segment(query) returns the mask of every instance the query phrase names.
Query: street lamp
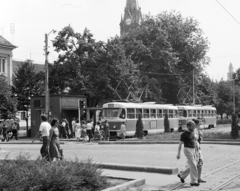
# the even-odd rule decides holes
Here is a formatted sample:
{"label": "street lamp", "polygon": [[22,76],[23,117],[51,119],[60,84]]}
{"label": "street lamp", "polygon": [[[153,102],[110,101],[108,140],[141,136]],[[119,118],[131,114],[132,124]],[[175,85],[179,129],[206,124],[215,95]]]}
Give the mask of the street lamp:
{"label": "street lamp", "polygon": [[48,34],[45,34],[45,112],[48,117],[49,117],[50,100],[49,97],[49,86],[48,88],[49,81],[49,77],[48,62],[48,56],[49,52],[48,51],[48,37],[52,31],[53,33],[57,32],[55,30],[51,30]]}

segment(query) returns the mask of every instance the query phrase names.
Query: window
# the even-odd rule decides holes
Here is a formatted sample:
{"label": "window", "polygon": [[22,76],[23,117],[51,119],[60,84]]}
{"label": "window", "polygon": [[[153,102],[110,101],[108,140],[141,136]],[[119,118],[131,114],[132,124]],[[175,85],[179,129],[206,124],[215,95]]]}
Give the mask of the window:
{"label": "window", "polygon": [[143,118],[149,118],[149,109],[143,109]]}
{"label": "window", "polygon": [[41,107],[41,101],[39,100],[34,100],[34,104],[33,102],[34,108],[38,108]]}
{"label": "window", "polygon": [[156,110],[154,109],[150,109],[150,112],[151,118],[156,118]]}
{"label": "window", "polygon": [[169,110],[169,118],[173,118],[173,110]]}
{"label": "window", "polygon": [[120,116],[119,117],[123,119],[125,119],[126,115],[126,113],[125,109],[120,109]]}
{"label": "window", "polygon": [[6,71],[6,58],[0,57],[0,72],[5,73]]}
{"label": "window", "polygon": [[188,117],[193,117],[193,110],[188,110]]}
{"label": "window", "polygon": [[174,118],[178,118],[178,110],[173,110],[174,112]]}
{"label": "window", "polygon": [[168,115],[168,110],[163,110],[163,116],[164,118],[167,113]]}
{"label": "window", "polygon": [[201,117],[201,110],[197,110],[197,117]]}
{"label": "window", "polygon": [[21,120],[25,120],[25,112],[21,112]]}
{"label": "window", "polygon": [[205,117],[204,116],[204,110],[202,110],[201,113],[201,118]]}
{"label": "window", "polygon": [[142,109],[136,109],[136,118],[138,118],[139,114],[142,116]]}
{"label": "window", "polygon": [[131,108],[127,109],[127,118],[130,119],[134,119],[135,117],[135,109],[132,108],[130,109]]}
{"label": "window", "polygon": [[157,112],[157,118],[163,118],[163,115],[162,110],[158,109]]}
{"label": "window", "polygon": [[209,118],[211,115],[211,111],[209,109],[208,114]]}
{"label": "window", "polygon": [[197,112],[198,111],[194,110],[193,111],[192,117],[197,117]]}
{"label": "window", "polygon": [[117,118],[118,116],[119,108],[104,108],[103,111],[103,116],[107,118]]}

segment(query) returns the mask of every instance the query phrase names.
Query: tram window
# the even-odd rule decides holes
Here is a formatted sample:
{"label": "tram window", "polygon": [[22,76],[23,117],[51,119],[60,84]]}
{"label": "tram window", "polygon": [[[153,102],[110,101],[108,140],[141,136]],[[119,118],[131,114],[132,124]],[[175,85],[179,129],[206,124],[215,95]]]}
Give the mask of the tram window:
{"label": "tram window", "polygon": [[168,115],[168,110],[163,110],[163,116],[164,118],[167,113]]}
{"label": "tram window", "polygon": [[209,109],[208,114],[208,116],[211,116],[211,111]]}
{"label": "tram window", "polygon": [[208,114],[208,110],[205,110],[205,115],[207,118]]}
{"label": "tram window", "polygon": [[119,109],[117,108],[104,108],[103,111],[103,117],[109,118],[118,117],[118,115]]}
{"label": "tram window", "polygon": [[204,110],[202,110],[201,113],[201,118],[205,117],[204,116]]}
{"label": "tram window", "polygon": [[150,109],[150,112],[151,118],[156,118],[156,110],[154,109]]}
{"label": "tram window", "polygon": [[183,117],[187,117],[187,110],[183,110]]}
{"label": "tram window", "polygon": [[201,110],[197,110],[197,117],[201,117]]}
{"label": "tram window", "polygon": [[173,110],[169,110],[169,118],[173,118]]}
{"label": "tram window", "polygon": [[193,110],[193,115],[191,116],[196,117],[197,117],[197,110]]}
{"label": "tram window", "polygon": [[127,118],[130,119],[134,119],[135,117],[135,109],[127,109]]}
{"label": "tram window", "polygon": [[188,110],[188,117],[193,117],[193,110]]}
{"label": "tram window", "polygon": [[149,109],[143,109],[143,118],[149,118]]}
{"label": "tram window", "polygon": [[158,109],[157,112],[157,118],[163,118],[162,110]]}
{"label": "tram window", "polygon": [[178,110],[173,110],[174,114],[174,118],[178,118]]}
{"label": "tram window", "polygon": [[136,109],[136,117],[137,119],[140,113],[142,117],[142,109]]}
{"label": "tram window", "polygon": [[123,119],[125,119],[126,113],[125,109],[120,109],[120,116],[119,117]]}

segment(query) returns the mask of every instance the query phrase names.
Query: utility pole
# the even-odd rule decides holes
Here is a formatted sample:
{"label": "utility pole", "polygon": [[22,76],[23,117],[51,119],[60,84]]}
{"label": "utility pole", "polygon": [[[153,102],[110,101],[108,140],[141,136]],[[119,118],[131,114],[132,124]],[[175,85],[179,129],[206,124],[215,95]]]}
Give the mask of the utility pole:
{"label": "utility pole", "polygon": [[45,34],[45,112],[48,118],[49,116],[49,89],[48,85],[49,81],[48,83],[49,77],[48,62],[48,34]]}
{"label": "utility pole", "polygon": [[194,84],[194,68],[193,70],[193,106],[195,103],[195,96],[194,93],[195,95]]}
{"label": "utility pole", "polygon": [[233,84],[232,82],[233,90],[233,112],[235,115],[235,76],[236,75],[232,74],[232,80]]}

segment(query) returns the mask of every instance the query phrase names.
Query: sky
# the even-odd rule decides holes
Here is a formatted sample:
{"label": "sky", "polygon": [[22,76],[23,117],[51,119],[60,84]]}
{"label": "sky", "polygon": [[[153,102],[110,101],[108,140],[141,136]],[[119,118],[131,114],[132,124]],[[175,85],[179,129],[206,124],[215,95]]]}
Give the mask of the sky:
{"label": "sky", "polygon": [[[57,59],[57,54],[53,49],[51,41],[57,35],[51,32],[53,29],[59,31],[70,24],[76,32],[82,33],[85,28],[88,28],[93,34],[96,40],[106,41],[110,38],[120,34],[120,27],[119,25],[121,17],[124,13],[124,9],[126,4],[126,0],[0,0],[1,7],[0,16],[0,35],[18,47],[13,52],[13,60],[22,61],[30,59],[39,64],[44,64],[45,60],[44,51],[44,46],[45,34],[49,34],[49,63]],[[240,0],[138,0],[140,6],[143,14],[147,14],[156,15],[164,11],[175,11],[181,13],[183,17],[192,17],[199,22],[199,26],[204,32],[204,37],[208,38],[210,43],[207,55],[212,60],[204,70],[209,76],[213,80],[227,79],[228,66],[231,62],[235,70],[240,68],[240,13],[239,9],[240,5]],[[11,25],[13,26],[11,32]]]}

